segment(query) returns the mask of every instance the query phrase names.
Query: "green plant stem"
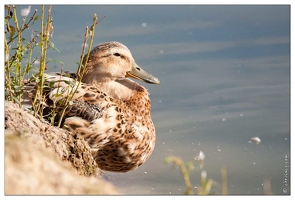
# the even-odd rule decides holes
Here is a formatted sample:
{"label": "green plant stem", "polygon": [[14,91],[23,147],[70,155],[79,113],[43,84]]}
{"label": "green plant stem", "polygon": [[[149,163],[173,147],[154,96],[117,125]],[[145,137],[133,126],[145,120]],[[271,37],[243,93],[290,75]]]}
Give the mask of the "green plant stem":
{"label": "green plant stem", "polygon": [[[28,22],[27,24],[30,24],[31,22],[34,18],[37,12],[37,10],[35,10],[32,16]],[[18,33],[17,35],[12,38],[12,39],[7,42],[7,44],[10,44],[13,40],[14,42],[14,38],[15,40],[18,36]],[[21,30],[19,31],[22,32],[27,28],[29,27],[27,26],[23,26]],[[16,13],[16,10],[14,10],[14,13]]]}
{"label": "green plant stem", "polygon": [[[94,14],[93,21],[93,23],[90,29],[90,34],[89,33],[89,29],[87,26],[86,28],[83,46],[78,69],[77,74],[79,78],[77,85],[75,83],[74,86],[70,92],[71,95],[68,95],[68,96],[65,101],[65,105],[61,113],[61,115],[58,123],[58,127],[60,127],[64,115],[67,108],[68,107],[71,100],[74,96],[81,82],[86,69],[86,65],[89,58],[90,53],[92,48],[95,32],[95,28],[98,23],[97,20],[97,16],[98,15]],[[85,53],[86,44],[89,38],[90,35],[90,39],[88,50],[86,57],[86,59],[84,59],[84,51]],[[82,73],[81,70],[82,66],[83,68]],[[83,62],[84,60],[84,64]]]}
{"label": "green plant stem", "polygon": [[35,115],[39,115],[40,120],[41,120],[43,115],[43,111],[41,107],[42,106],[43,90],[45,80],[44,76],[46,60],[46,53],[47,53],[49,37],[51,29],[51,16],[50,18],[51,10],[52,6],[49,7],[48,12],[46,28],[44,23],[45,17],[45,9],[43,4],[42,6],[41,26],[41,40],[40,47],[41,51],[40,56],[40,64],[38,76],[37,87],[36,96],[34,100],[33,105],[35,109]]}
{"label": "green plant stem", "polygon": [[227,171],[225,167],[223,167],[221,171],[222,177],[222,193],[223,195],[227,195]]}
{"label": "green plant stem", "polygon": [[[88,50],[86,58],[84,61],[83,66],[84,66],[83,69],[82,76],[80,76],[80,78],[79,82],[81,82],[86,68],[86,65],[88,61],[91,50],[92,49],[93,41],[95,33],[95,28],[98,23],[97,22],[97,16],[95,13],[93,19],[93,24],[90,28],[90,41]],[[80,59],[83,60],[83,58]]]}
{"label": "green plant stem", "polygon": [[[21,70],[21,62],[23,54],[22,43],[21,45],[22,36],[22,32],[20,28],[19,29],[17,14],[16,10],[16,6],[13,6],[14,12],[14,16],[13,18],[15,23],[16,29],[18,34],[17,35],[18,38],[17,43],[16,63],[15,68],[15,78],[14,76],[15,83],[17,86],[21,86],[22,85]],[[21,102],[21,95],[18,95],[15,97],[18,102]]]}
{"label": "green plant stem", "polygon": [[187,190],[187,192],[186,190],[187,194],[194,194],[193,192],[191,183],[188,171],[184,163],[182,162],[180,166],[183,176]]}
{"label": "green plant stem", "polygon": [[186,189],[186,194],[190,194],[190,195],[194,194],[193,191],[192,186],[189,175],[189,171],[187,170],[186,166],[182,160],[174,156],[173,156],[169,158],[175,163],[175,164],[180,167],[183,177],[187,190]]}
{"label": "green plant stem", "polygon": [[6,91],[8,91],[7,97],[8,96],[11,101],[13,98],[11,83],[11,75],[10,77],[11,68],[10,59],[6,57],[9,56],[9,49],[8,44],[6,38],[4,38],[5,44],[5,85]]}

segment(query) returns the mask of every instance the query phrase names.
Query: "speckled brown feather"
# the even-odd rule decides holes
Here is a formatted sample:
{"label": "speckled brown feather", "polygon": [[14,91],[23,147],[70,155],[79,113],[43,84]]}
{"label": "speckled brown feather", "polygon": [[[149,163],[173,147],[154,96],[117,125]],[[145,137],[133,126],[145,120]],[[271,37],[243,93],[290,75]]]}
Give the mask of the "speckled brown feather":
{"label": "speckled brown feather", "polygon": [[[153,151],[155,144],[155,130],[150,113],[150,101],[148,92],[144,87],[133,81],[125,78],[127,70],[131,70],[131,65],[135,63],[127,47],[117,42],[111,42],[99,45],[92,50],[82,81],[77,90],[71,103],[66,109],[63,126],[69,130],[82,136],[89,144],[91,148],[92,154],[98,165],[102,170],[118,172],[126,172],[135,169],[146,161]],[[53,87],[48,93],[47,97],[47,101],[49,108],[55,102],[62,102],[68,96],[72,89],[77,87],[77,83],[73,84],[64,83],[64,80],[74,82],[75,74],[66,73],[68,77],[57,74],[51,75],[46,75],[47,83],[54,82]],[[63,104],[55,103],[60,111],[63,109]],[[155,77],[156,83],[159,82]],[[141,70],[137,65],[137,69]],[[59,91],[63,91],[62,95]]]}
{"label": "speckled brown feather", "polygon": [[[101,92],[95,87],[82,83],[78,89],[72,104],[67,107],[64,118],[65,118],[64,127],[71,131],[75,132],[84,137],[90,146],[94,157],[100,168],[107,171],[112,171],[125,172],[136,168],[146,161],[153,150],[155,145],[155,131],[153,123],[150,116],[150,100],[146,97],[147,91],[143,88],[127,101],[120,101],[109,96]],[[50,92],[50,96],[54,101],[54,92]],[[64,98],[60,97],[56,99],[61,100]],[[58,107],[59,111],[64,107]]]}

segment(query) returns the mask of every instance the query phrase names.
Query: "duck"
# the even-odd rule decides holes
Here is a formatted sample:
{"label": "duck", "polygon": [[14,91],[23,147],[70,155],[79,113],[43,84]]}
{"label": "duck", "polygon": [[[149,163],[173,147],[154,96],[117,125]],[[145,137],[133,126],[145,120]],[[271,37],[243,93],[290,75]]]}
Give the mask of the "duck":
{"label": "duck", "polygon": [[[111,41],[98,44],[91,50],[85,67],[79,66],[76,73],[70,72],[61,73],[57,72],[45,74],[45,85],[50,86],[46,93],[46,103],[47,107],[53,109],[53,105],[60,116],[65,106],[66,99],[73,93],[71,101],[67,106],[62,119],[63,121],[62,127],[84,138],[89,145],[92,155],[98,166],[102,171],[119,172],[127,172],[135,169],[145,163],[151,155],[155,147],[156,135],[155,127],[151,115],[151,102],[148,90],[134,79],[142,81],[149,84],[160,84],[159,79],[142,69],[135,61],[129,49],[121,43],[116,41]],[[34,97],[34,92],[30,91],[30,95],[31,101]]]}

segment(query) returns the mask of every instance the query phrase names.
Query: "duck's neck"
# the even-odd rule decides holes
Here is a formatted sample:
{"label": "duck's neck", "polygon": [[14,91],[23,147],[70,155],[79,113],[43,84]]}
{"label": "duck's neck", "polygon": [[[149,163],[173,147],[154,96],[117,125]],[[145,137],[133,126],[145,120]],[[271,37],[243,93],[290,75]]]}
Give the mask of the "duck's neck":
{"label": "duck's neck", "polygon": [[[148,91],[142,86],[136,82],[126,78],[118,80],[103,82],[93,81],[87,84],[89,84],[94,85],[109,96],[115,99],[117,99],[126,102],[127,104],[131,103],[131,105],[135,102],[137,102],[141,104],[150,103]],[[151,109],[149,108],[151,107],[145,109]]]}

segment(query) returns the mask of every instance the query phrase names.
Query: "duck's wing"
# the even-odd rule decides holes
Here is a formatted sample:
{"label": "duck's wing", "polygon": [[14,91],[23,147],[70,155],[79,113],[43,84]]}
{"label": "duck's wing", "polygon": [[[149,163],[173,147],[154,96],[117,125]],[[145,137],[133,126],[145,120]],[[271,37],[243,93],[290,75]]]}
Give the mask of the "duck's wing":
{"label": "duck's wing", "polygon": [[[83,83],[79,83],[73,79],[75,74],[70,72],[61,74],[53,72],[49,74],[45,74],[45,81],[43,89],[43,93],[44,97],[41,102],[43,106],[44,110],[43,114],[46,116],[54,110],[58,113],[57,120],[64,112],[63,117],[64,119],[70,117],[79,117],[86,120],[90,122],[95,119],[102,117],[103,109],[101,108],[101,104],[106,95],[93,87]],[[37,90],[36,82],[31,80],[26,82],[25,87],[25,91],[23,97],[23,107],[32,107],[32,104],[36,95],[36,88]]]}

